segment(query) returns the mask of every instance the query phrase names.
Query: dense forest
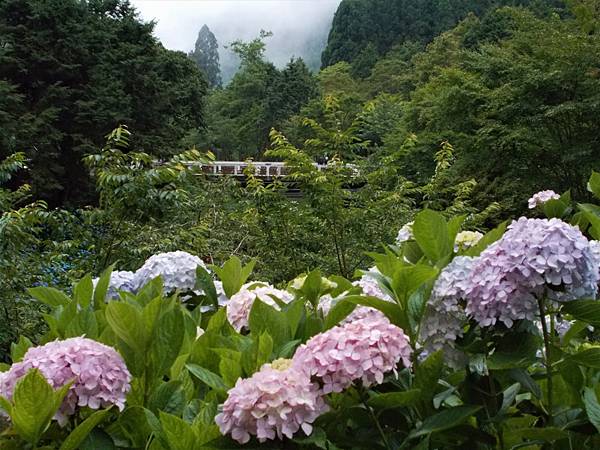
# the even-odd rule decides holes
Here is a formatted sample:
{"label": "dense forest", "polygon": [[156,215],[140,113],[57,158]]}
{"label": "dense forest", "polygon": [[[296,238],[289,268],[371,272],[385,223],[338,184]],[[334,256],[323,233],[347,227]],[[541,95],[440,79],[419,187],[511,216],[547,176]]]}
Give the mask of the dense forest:
{"label": "dense forest", "polygon": [[[272,32],[258,28],[254,39],[220,43],[207,25],[199,23],[188,53],[166,49],[156,36],[156,23],[144,21],[129,0],[0,0],[0,361],[0,449],[122,449],[178,450],[214,448],[367,449],[594,449],[600,445],[599,343],[600,219],[600,18],[599,0],[342,0],[333,18],[318,70],[295,55],[280,67],[266,57]],[[216,160],[249,162],[243,176],[211,176],[206,169]],[[265,178],[252,167],[259,161],[284,162],[285,176]],[[222,69],[221,46],[233,52],[240,66],[232,77]]]}

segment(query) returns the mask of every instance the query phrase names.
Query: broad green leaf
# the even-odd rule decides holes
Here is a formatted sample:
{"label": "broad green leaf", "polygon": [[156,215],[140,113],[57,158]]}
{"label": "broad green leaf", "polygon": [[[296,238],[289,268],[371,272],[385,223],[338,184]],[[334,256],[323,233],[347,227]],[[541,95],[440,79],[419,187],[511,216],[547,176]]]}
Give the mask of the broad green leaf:
{"label": "broad green leaf", "polygon": [[325,319],[325,328],[326,330],[338,325],[342,321],[349,315],[353,312],[357,305],[356,303],[340,301],[337,301],[334,305],[330,310]]}
{"label": "broad green leaf", "polygon": [[597,396],[595,392],[592,388],[586,387],[583,394],[583,400],[588,418],[595,428],[600,432],[600,404],[598,400]]}
{"label": "broad green leaf", "polygon": [[206,369],[195,364],[186,364],[186,366],[192,375],[193,375],[208,386],[213,389],[227,391],[228,387],[227,385],[220,376]]}
{"label": "broad green leaf", "polygon": [[130,442],[134,448],[143,448],[153,430],[150,425],[148,417],[154,417],[154,421],[158,421],[152,412],[140,406],[128,406],[118,417],[116,424],[120,434],[122,433]]}
{"label": "broad green leaf", "polygon": [[454,243],[457,235],[461,228],[466,218],[466,215],[460,215],[451,218],[448,222],[448,233],[450,242]]}
{"label": "broad green leaf", "polygon": [[274,346],[273,341],[270,335],[266,331],[259,335],[258,342],[258,346],[256,362],[255,370],[258,371],[262,365],[270,361]]}
{"label": "broad green leaf", "polygon": [[591,175],[586,188],[598,198],[600,198],[600,173],[596,172],[597,171],[592,171],[592,175]]}
{"label": "broad green leaf", "polygon": [[111,275],[114,269],[114,264],[105,269],[99,278],[94,288],[93,297],[95,308],[99,308],[105,301],[108,288],[110,283]]}
{"label": "broad green leaf", "polygon": [[546,202],[542,206],[544,213],[547,218],[562,218],[566,214],[569,209],[570,205],[565,201],[561,199],[551,199]]}
{"label": "broad green leaf", "polygon": [[91,275],[87,274],[85,277],[75,284],[73,291],[73,300],[79,305],[83,308],[87,308],[92,302],[93,294],[94,289],[92,280]]}
{"label": "broad green leaf", "polygon": [[600,240],[600,217],[593,212],[585,205],[579,205],[579,207],[583,212],[586,218],[590,224],[590,229],[588,230],[594,239]]}
{"label": "broad green leaf", "polygon": [[431,261],[436,262],[451,254],[453,250],[453,243],[450,239],[447,222],[441,214],[428,209],[426,209],[417,214],[413,226],[413,234],[416,241],[423,252]]}
{"label": "broad green leaf", "polygon": [[600,326],[600,302],[597,300],[574,300],[576,301],[567,302],[563,304],[562,310],[577,319],[595,326]]}
{"label": "broad green leaf", "polygon": [[286,317],[286,320],[289,326],[290,336],[295,337],[296,336],[298,329],[302,320],[305,316],[306,312],[305,303],[302,299],[297,299],[288,304],[283,306],[283,310]]}
{"label": "broad green leaf", "polygon": [[385,314],[389,318],[391,322],[404,328],[408,325],[403,323],[402,313],[399,306],[397,304],[380,299],[376,297],[356,295],[351,296],[345,297],[339,300],[338,305],[345,302],[357,305],[367,306],[378,310]]}
{"label": "broad green leaf", "polygon": [[77,450],[81,444],[96,426],[102,422],[110,412],[110,409],[97,411],[93,413],[81,423],[69,434],[60,447],[60,450]]}
{"label": "broad green leaf", "polygon": [[186,403],[186,396],[182,381],[178,380],[172,380],[163,383],[151,394],[147,407],[153,412],[163,411],[170,414],[180,415],[182,413]]}
{"label": "broad green leaf", "polygon": [[529,374],[525,369],[517,368],[508,370],[508,375],[520,384],[522,388],[530,392],[539,399],[541,398],[541,391],[540,387],[536,382]]}
{"label": "broad green leaf", "polygon": [[410,390],[373,395],[368,401],[368,405],[377,409],[387,409],[401,407],[412,406],[419,400],[421,393],[420,389],[414,389]]}
{"label": "broad green leaf", "polygon": [[55,414],[58,410],[70,386],[70,383],[55,392],[38,369],[32,369],[20,380],[16,384],[13,396],[11,412],[10,416],[16,432],[25,440],[34,445],[38,442]]}
{"label": "broad green leaf", "polygon": [[72,337],[76,337],[84,335],[91,339],[97,339],[99,330],[96,316],[93,310],[87,308],[77,312],[74,318],[68,324],[63,334],[65,338]]}
{"label": "broad green leaf", "polygon": [[568,433],[565,431],[555,427],[545,427],[543,428],[532,428],[514,429],[510,429],[510,434],[517,437],[526,439],[535,440],[541,440],[547,442],[553,442],[559,440],[564,439],[568,437]]}
{"label": "broad green leaf", "polygon": [[90,432],[79,446],[77,450],[118,450],[113,440],[109,434],[103,430],[96,428]]}
{"label": "broad green leaf", "polygon": [[407,307],[407,303],[410,296],[426,283],[434,279],[438,273],[437,268],[422,264],[421,265],[417,265],[399,268],[393,276],[392,287],[397,297],[405,310]]}
{"label": "broad green leaf", "polygon": [[[170,308],[162,304],[162,299],[157,299],[162,310],[159,314],[155,322],[147,357],[149,360],[148,365],[152,374],[157,377],[167,374],[169,370],[179,355],[183,342],[185,331],[183,313],[179,307]],[[151,303],[145,308],[144,313],[153,304]]]}
{"label": "broad green leaf", "polygon": [[311,304],[316,305],[320,296],[321,290],[321,272],[318,270],[314,270],[307,275],[302,286],[301,291],[304,296]]}
{"label": "broad green leaf", "polygon": [[217,275],[223,284],[223,288],[227,297],[231,298],[234,294],[238,292],[241,287],[248,279],[254,267],[256,261],[252,260],[246,265],[242,267],[241,261],[236,256],[232,256],[222,267],[212,266],[211,267]]}
{"label": "broad green leaf", "polygon": [[409,434],[409,438],[414,438],[450,429],[455,427],[463,423],[481,409],[481,406],[463,405],[444,410],[432,416],[426,418],[421,425],[414,431]]}
{"label": "broad green leaf", "polygon": [[63,306],[69,304],[72,300],[62,292],[54,288],[48,287],[35,287],[27,289],[28,293],[37,300],[49,306],[53,307]]}
{"label": "broad green leaf", "polygon": [[21,335],[17,343],[11,343],[11,358],[13,363],[21,361],[24,355],[27,351],[33,344],[26,336]]}
{"label": "broad green leaf", "polygon": [[218,308],[218,298],[215,286],[212,277],[202,266],[198,266],[196,270],[196,288],[202,290],[212,305],[216,308]]}
{"label": "broad green leaf", "polygon": [[570,356],[569,360],[574,362],[582,366],[596,369],[600,369],[600,348],[590,348],[577,353]]}
{"label": "broad green leaf", "polygon": [[139,309],[130,304],[122,302],[111,302],[107,305],[105,316],[109,325],[116,335],[126,343],[129,347],[142,354],[145,354],[146,344],[146,337],[144,332],[142,315]]}
{"label": "broad green leaf", "polygon": [[195,447],[197,438],[191,426],[178,417],[164,412],[160,412],[160,420],[165,438],[168,443],[171,450],[193,450]]}
{"label": "broad green leaf", "polygon": [[479,256],[481,252],[493,243],[500,239],[503,235],[505,231],[507,226],[507,222],[503,222],[498,226],[484,235],[475,246],[471,247],[462,253],[466,256],[473,256],[471,257]]}
{"label": "broad green leaf", "polygon": [[273,338],[274,348],[277,349],[291,339],[290,327],[287,322],[287,318],[284,312],[278,311],[276,309],[257,299],[252,306],[249,317],[249,326],[251,333],[259,335],[266,331]]}
{"label": "broad green leaf", "polygon": [[222,378],[225,384],[230,388],[234,386],[237,381],[242,375],[242,370],[241,366],[239,362],[229,358],[221,358],[219,365],[219,370]]}
{"label": "broad green leaf", "polygon": [[425,408],[430,410],[431,406],[431,400],[434,396],[438,388],[437,385],[443,369],[443,354],[440,350],[428,356],[423,362],[422,362],[416,366],[413,387],[420,390],[422,394],[421,399]]}

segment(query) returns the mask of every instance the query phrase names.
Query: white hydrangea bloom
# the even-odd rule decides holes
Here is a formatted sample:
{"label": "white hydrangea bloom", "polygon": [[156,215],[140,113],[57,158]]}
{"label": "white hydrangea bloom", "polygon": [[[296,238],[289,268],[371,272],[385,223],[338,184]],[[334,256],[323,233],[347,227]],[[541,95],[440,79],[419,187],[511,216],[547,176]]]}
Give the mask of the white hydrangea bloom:
{"label": "white hydrangea bloom", "polygon": [[[165,294],[176,290],[185,291],[190,291],[194,290],[196,283],[196,270],[199,266],[208,271],[203,261],[198,257],[182,251],[176,251],[174,252],[162,253],[154,255],[147,259],[143,266],[136,271],[133,283],[136,291],[155,278],[161,276],[163,281]],[[203,292],[195,292],[200,295]]]}
{"label": "white hydrangea bloom", "polygon": [[462,249],[463,250],[467,249],[476,245],[480,241],[483,236],[483,234],[479,232],[467,231],[463,231],[458,233],[456,237],[454,247],[454,251],[457,252]]}
{"label": "white hydrangea bloom", "polygon": [[399,245],[403,244],[405,242],[413,239],[413,228],[414,222],[412,221],[403,226],[399,231],[396,240],[396,244]]}
{"label": "white hydrangea bloom", "polygon": [[[110,276],[110,280],[106,294],[106,300],[115,300],[119,298],[119,291],[123,291],[135,293],[134,284],[134,273],[129,271],[113,271]],[[94,289],[95,289],[100,278],[94,278],[93,283]]]}

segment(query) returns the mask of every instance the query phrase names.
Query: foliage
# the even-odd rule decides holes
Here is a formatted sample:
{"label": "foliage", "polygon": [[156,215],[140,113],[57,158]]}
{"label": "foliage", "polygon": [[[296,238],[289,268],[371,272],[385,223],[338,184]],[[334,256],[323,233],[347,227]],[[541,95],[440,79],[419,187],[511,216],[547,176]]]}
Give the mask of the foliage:
{"label": "foliage", "polygon": [[[290,284],[291,302],[269,306],[257,299],[251,308],[247,327],[238,334],[227,321],[226,308],[210,308],[213,278],[198,275],[198,285],[205,294],[165,296],[159,277],[135,293],[121,292],[119,300],[104,301],[112,268],[107,269],[94,287],[89,276],[77,283],[71,296],[51,288],[38,287],[29,293],[48,308],[48,330],[41,342],[84,335],[118,349],[133,377],[125,409],[90,410],[80,407],[62,428],[52,418],[70,385],[54,391],[39,372],[33,369],[18,383],[13,397],[0,402],[12,419],[1,439],[6,448],[156,448],[160,449],[219,448],[235,446],[228,436],[221,436],[222,419],[213,421],[239,379],[250,380],[268,370],[286,371],[286,376],[271,378],[270,383],[303,383],[300,373],[288,374],[288,363],[279,358],[295,358],[337,333],[355,333],[362,326],[380,327],[386,339],[392,339],[392,330],[403,329],[413,357],[377,381],[349,383],[337,393],[321,394],[329,409],[291,439],[282,437],[285,448],[466,448],[513,448],[517,446],[562,448],[575,442],[582,449],[598,446],[597,346],[586,327],[600,324],[598,301],[586,299],[560,303],[540,296],[541,331],[526,319],[509,326],[498,324],[491,326],[466,319],[455,345],[466,360],[456,367],[446,352],[423,353],[419,331],[436,290],[436,279],[456,256],[475,255],[503,236],[503,229],[490,231],[473,249],[458,250],[452,245],[461,223],[460,218],[445,219],[443,215],[428,209],[417,214],[413,227],[414,238],[398,247],[392,246],[380,254],[372,253],[378,272],[370,272],[388,300],[367,295],[340,276],[325,278],[316,270]],[[573,204],[567,193],[538,207],[573,222],[593,236],[600,236],[598,207],[592,204]],[[234,258],[215,270],[229,297],[252,286],[244,283],[252,269]],[[297,179],[314,179],[310,161],[274,134],[278,147],[287,146],[288,158],[294,157]],[[357,305],[381,311],[352,323],[343,322]],[[11,354],[15,362],[34,344],[22,339]],[[600,198],[600,176],[595,172],[589,182],[590,193]],[[327,294],[337,299],[327,313],[318,306]],[[570,320],[566,334],[554,329],[556,321]],[[348,345],[367,345],[367,341],[353,342],[348,334]]]}
{"label": "foliage", "polygon": [[280,71],[271,63],[264,60],[263,56],[265,47],[263,40],[271,35],[264,32],[258,38],[249,42],[234,42],[231,47],[241,60],[241,68],[225,88],[213,92],[208,100],[207,111],[208,123],[207,132],[197,139],[200,145],[207,146],[213,150],[219,159],[233,159],[260,158],[269,141],[269,130],[282,123],[293,114],[297,113],[308,100],[316,96],[317,89],[314,77],[301,59],[293,59]]}
{"label": "foliage", "polygon": [[378,55],[384,55],[395,45],[411,42],[429,42],[441,33],[450,29],[470,13],[481,15],[500,6],[525,6],[545,12],[562,7],[562,2],[557,1],[543,2],[527,0],[520,1],[506,0],[464,0],[451,2],[436,0],[421,1],[407,0],[342,0],[335,14],[327,45],[322,55],[322,67],[326,67],[341,61],[352,63],[355,75],[364,76],[368,74],[376,61]]}
{"label": "foliage", "polygon": [[25,150],[30,162],[30,176],[36,197],[46,199],[54,205],[79,204],[93,200],[93,191],[81,164],[81,158],[99,147],[108,130],[123,122],[137,130],[136,145],[142,148],[152,148],[156,155],[169,155],[172,147],[190,131],[203,126],[202,108],[206,87],[204,79],[193,63],[182,54],[164,49],[153,36],[153,23],[143,23],[130,3],[125,1],[25,0],[7,0],[0,5],[0,33],[2,40],[0,47],[0,136],[0,156],[5,157],[12,153]]}

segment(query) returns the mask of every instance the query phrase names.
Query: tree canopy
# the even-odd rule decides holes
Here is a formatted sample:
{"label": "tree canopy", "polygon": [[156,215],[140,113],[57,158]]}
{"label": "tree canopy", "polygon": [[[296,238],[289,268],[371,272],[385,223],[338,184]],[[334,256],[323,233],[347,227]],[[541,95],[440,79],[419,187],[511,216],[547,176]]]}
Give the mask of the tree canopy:
{"label": "tree canopy", "polygon": [[7,0],[0,3],[0,115],[0,157],[23,149],[31,161],[31,178],[35,195],[55,204],[88,202],[92,193],[81,163],[82,156],[96,150],[102,143],[105,135],[117,124],[125,123],[137,131],[137,145],[158,155],[173,153],[173,148],[187,133],[204,125],[202,110],[206,91],[206,81],[193,62],[182,53],[166,50],[152,35],[154,24],[142,22],[128,1],[116,0]]}

